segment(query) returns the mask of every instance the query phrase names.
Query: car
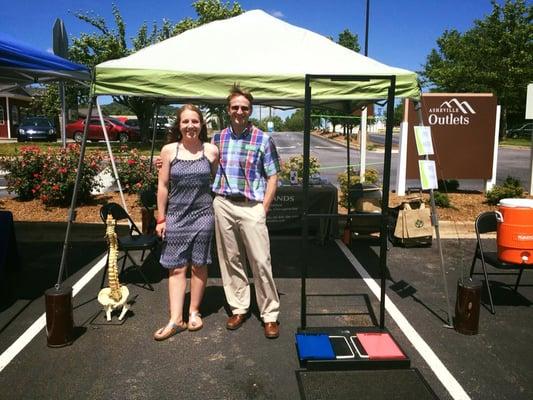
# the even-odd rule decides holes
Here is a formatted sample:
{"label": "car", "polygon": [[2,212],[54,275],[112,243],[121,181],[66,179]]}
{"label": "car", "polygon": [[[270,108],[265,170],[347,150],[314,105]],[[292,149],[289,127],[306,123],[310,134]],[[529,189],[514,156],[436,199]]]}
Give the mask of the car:
{"label": "car", "polygon": [[[114,118],[105,117],[104,121],[109,138],[109,140],[124,143],[131,141],[140,141],[140,132],[138,128],[132,127],[125,124]],[[81,119],[66,125],[66,136],[73,139],[78,143],[82,142],[85,123],[85,119]],[[103,129],[99,118],[91,118],[89,123],[88,138],[91,141],[96,142],[100,140],[105,140]]]}
{"label": "car", "polygon": [[511,137],[512,138],[530,138],[532,134],[533,130],[533,121],[532,123],[528,123],[522,124],[522,125],[515,128],[509,129],[507,131],[507,136]]}
{"label": "car", "polygon": [[18,134],[17,141],[19,142],[40,140],[49,141],[57,141],[57,133],[53,123],[49,118],[38,116],[34,116],[32,117],[28,117],[22,120],[18,128]]}
{"label": "car", "polygon": [[139,128],[139,122],[137,118],[129,118],[122,122],[126,125],[133,127]]}
{"label": "car", "polygon": [[[156,132],[159,134],[165,134],[173,127],[174,123],[174,119],[170,117],[164,116],[158,116],[157,119],[156,128],[157,126]],[[150,122],[150,128],[149,126],[150,132],[151,132],[153,128],[152,122]]]}
{"label": "car", "polygon": [[135,127],[139,127],[139,122],[137,118],[138,117],[130,116],[110,116],[110,118],[113,118],[118,120],[124,124],[130,126]]}

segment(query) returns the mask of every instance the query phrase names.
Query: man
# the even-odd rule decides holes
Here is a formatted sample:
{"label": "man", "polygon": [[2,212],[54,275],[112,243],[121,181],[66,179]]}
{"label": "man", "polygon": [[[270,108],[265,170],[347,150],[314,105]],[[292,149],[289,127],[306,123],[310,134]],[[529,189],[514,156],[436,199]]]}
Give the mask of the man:
{"label": "man", "polygon": [[264,333],[267,338],[277,338],[279,334],[278,318],[279,310],[279,298],[272,272],[269,238],[266,222],[266,215],[274,198],[277,187],[277,175],[280,170],[279,157],[272,138],[249,123],[249,118],[252,112],[253,95],[236,85],[229,92],[227,109],[230,119],[230,126],[214,136],[212,142],[219,147],[220,161],[213,185],[213,191],[216,195],[213,204],[215,215],[215,230],[219,262],[226,298],[232,312],[226,324],[227,329],[232,330],[240,328],[247,318],[250,305],[250,285],[246,271],[246,259],[248,258],[253,275],[257,302],[261,318],[264,323]]}

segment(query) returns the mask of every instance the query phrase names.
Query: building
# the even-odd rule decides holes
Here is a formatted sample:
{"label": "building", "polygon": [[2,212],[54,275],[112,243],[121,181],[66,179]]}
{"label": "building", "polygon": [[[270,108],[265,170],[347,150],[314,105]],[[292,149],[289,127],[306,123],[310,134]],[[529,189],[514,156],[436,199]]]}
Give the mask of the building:
{"label": "building", "polygon": [[0,139],[5,139],[16,138],[18,126],[22,118],[27,115],[32,99],[31,95],[24,89],[19,87],[4,92],[0,86]]}

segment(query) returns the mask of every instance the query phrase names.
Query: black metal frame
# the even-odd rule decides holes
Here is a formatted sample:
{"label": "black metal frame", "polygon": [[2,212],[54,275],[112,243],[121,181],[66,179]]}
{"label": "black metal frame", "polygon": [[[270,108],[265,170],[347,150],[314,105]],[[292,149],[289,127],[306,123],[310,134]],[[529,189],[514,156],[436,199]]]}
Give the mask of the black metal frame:
{"label": "black metal frame", "polygon": [[[328,79],[334,81],[353,81],[388,80],[390,84],[387,96],[387,114],[385,138],[385,148],[383,174],[383,190],[382,204],[388,205],[389,201],[390,177],[392,142],[394,103],[396,84],[396,75],[321,75],[307,74],[305,78],[304,138],[304,144],[303,155],[304,159],[303,172],[303,197],[302,230],[302,262],[301,285],[301,316],[300,329],[306,329],[306,282],[309,257],[309,229],[308,222],[309,218],[339,218],[338,214],[309,214],[309,187],[310,157],[310,123],[312,98],[311,81],[319,79]],[[379,328],[384,330],[385,322],[385,298],[386,284],[385,273],[387,260],[388,216],[388,206],[382,207],[381,214],[376,214],[376,218],[380,218],[380,244],[379,267],[381,279],[380,314],[380,321]],[[352,213],[348,210],[347,218],[356,217],[358,213]],[[348,153],[347,161],[349,164],[349,146],[347,141]]]}

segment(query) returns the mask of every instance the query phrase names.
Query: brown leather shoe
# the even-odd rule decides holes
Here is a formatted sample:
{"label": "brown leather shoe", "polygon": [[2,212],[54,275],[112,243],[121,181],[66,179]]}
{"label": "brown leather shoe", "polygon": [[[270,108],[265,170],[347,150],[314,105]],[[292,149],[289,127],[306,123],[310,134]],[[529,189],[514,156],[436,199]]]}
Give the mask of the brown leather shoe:
{"label": "brown leather shoe", "polygon": [[272,339],[280,337],[279,336],[279,327],[277,322],[268,322],[264,323],[264,329],[265,337],[268,338]]}
{"label": "brown leather shoe", "polygon": [[235,330],[241,327],[244,322],[245,322],[246,318],[246,314],[235,314],[228,318],[226,325],[226,328],[230,330]]}

